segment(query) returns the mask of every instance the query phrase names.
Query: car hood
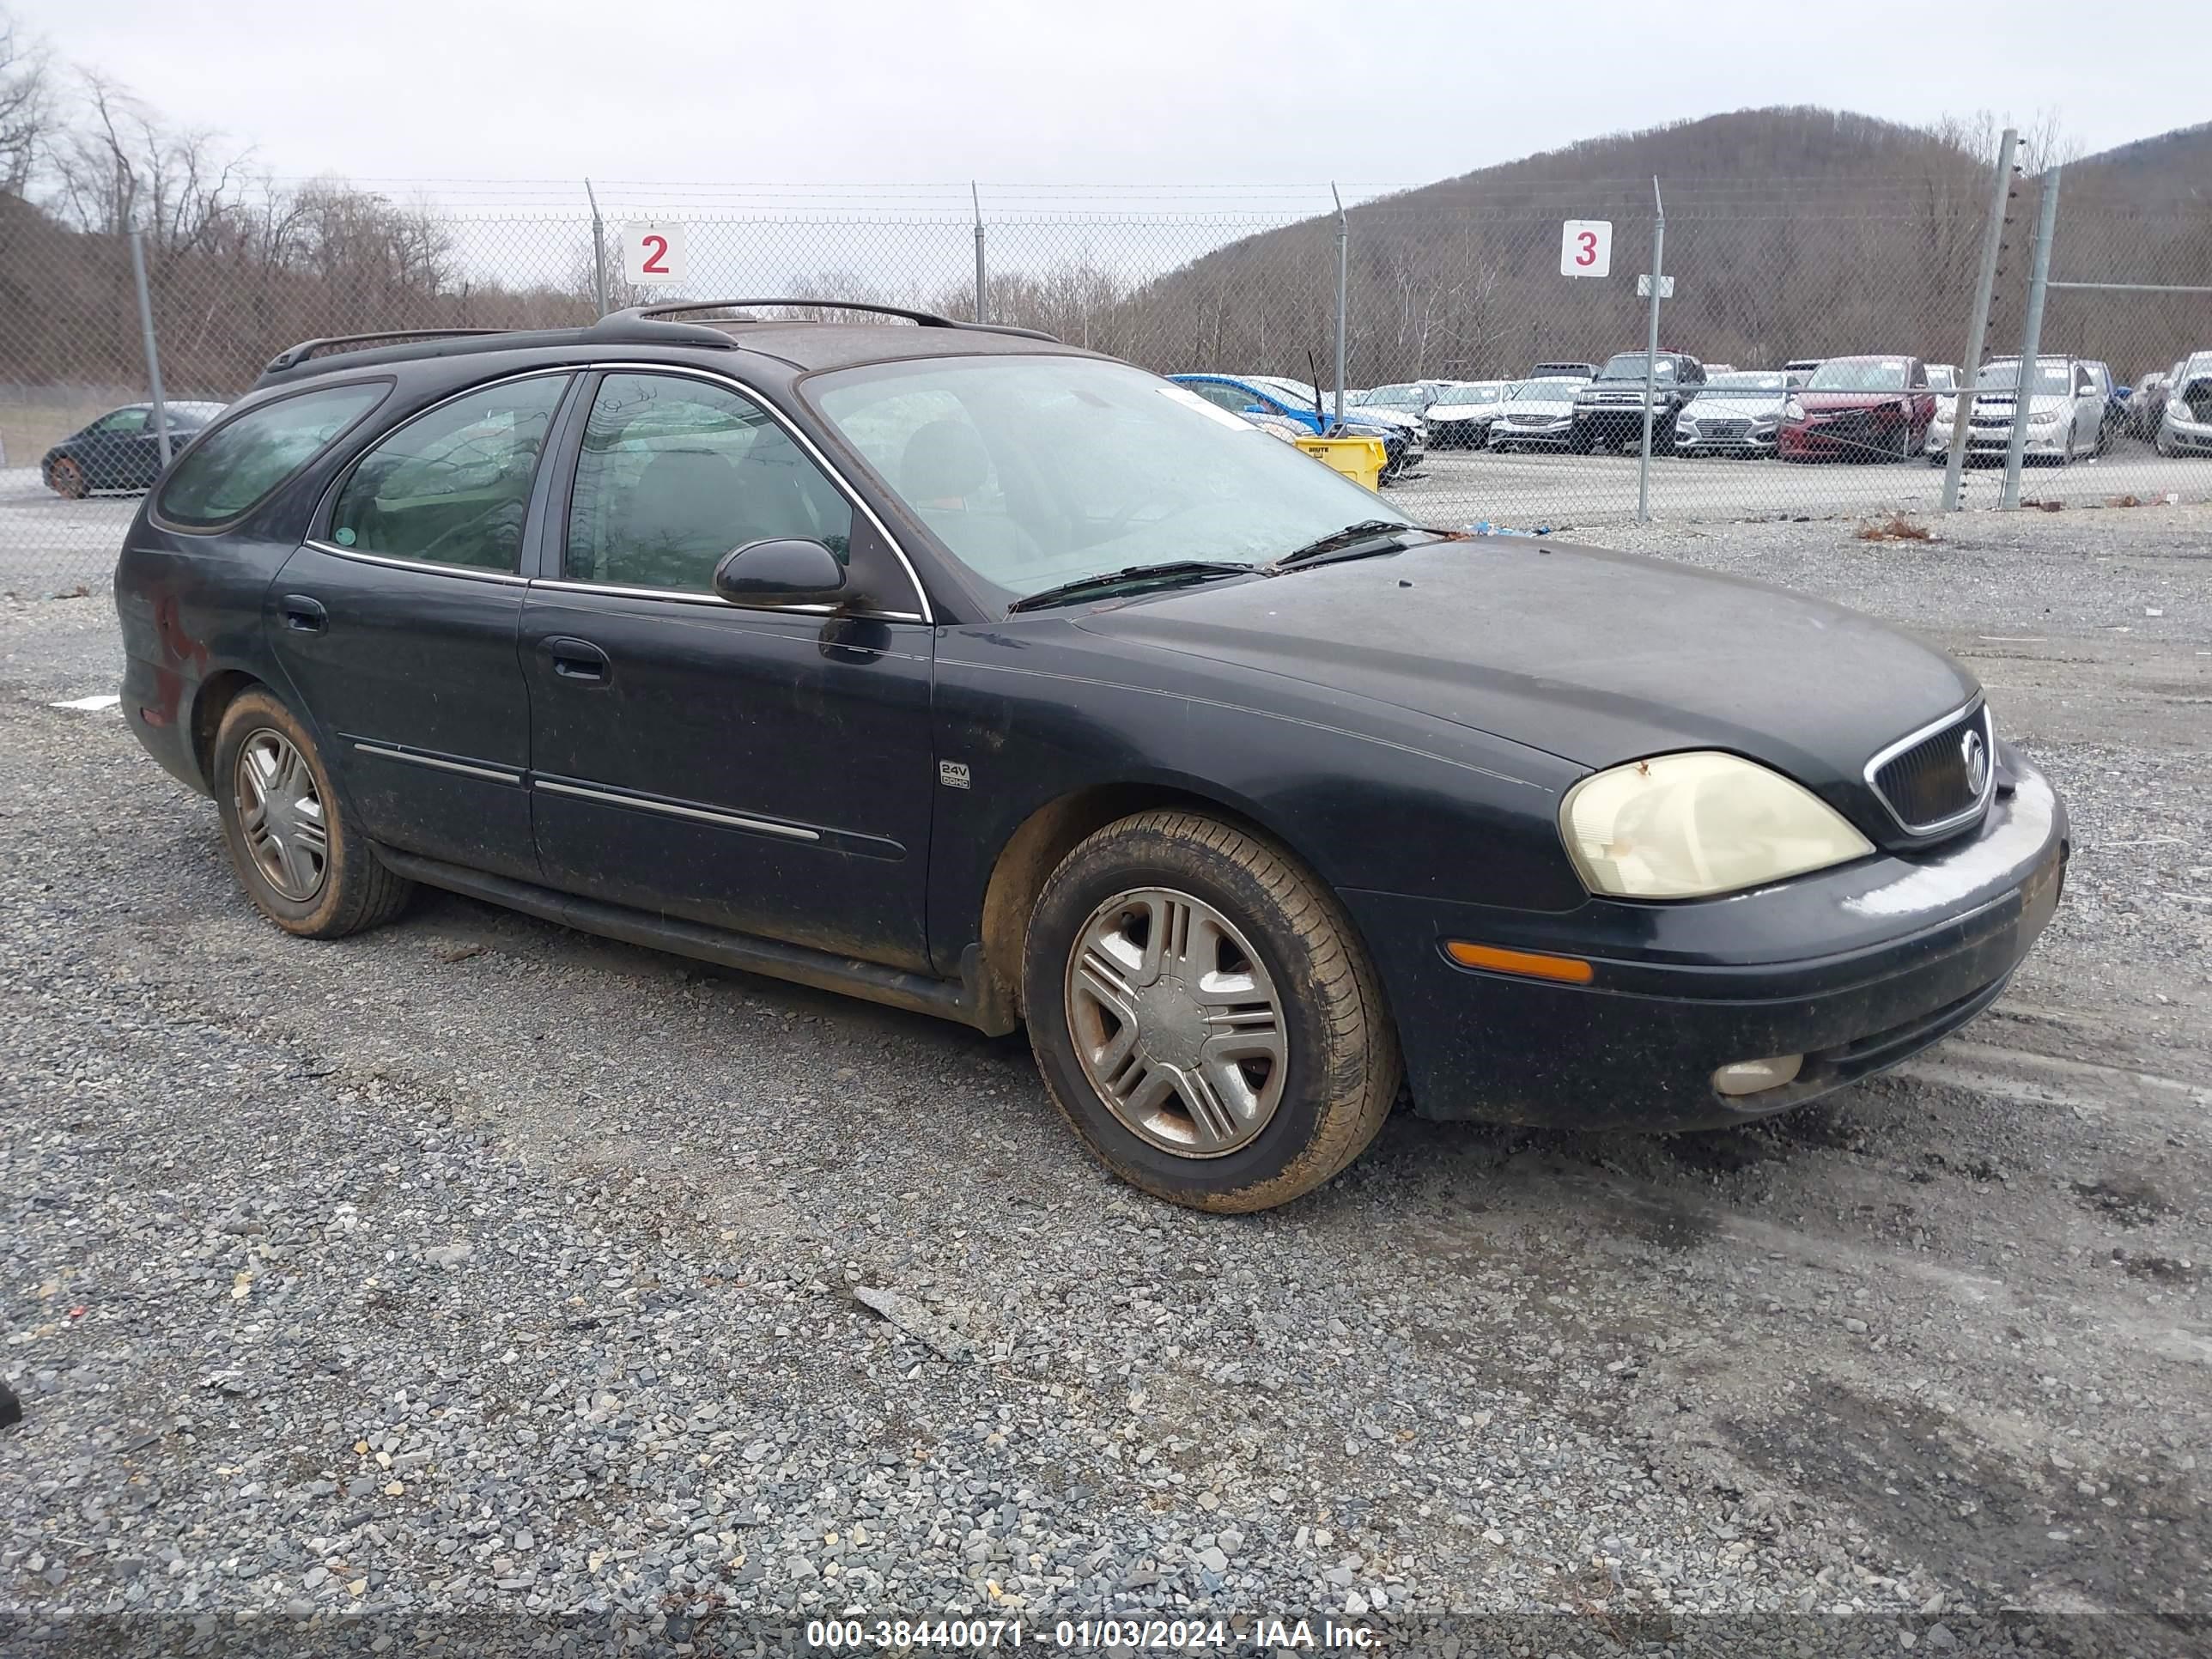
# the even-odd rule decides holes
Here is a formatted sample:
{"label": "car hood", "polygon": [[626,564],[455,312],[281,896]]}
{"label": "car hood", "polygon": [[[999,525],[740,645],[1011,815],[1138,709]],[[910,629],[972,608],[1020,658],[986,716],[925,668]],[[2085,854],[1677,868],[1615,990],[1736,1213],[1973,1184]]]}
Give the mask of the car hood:
{"label": "car hood", "polygon": [[[2014,411],[2017,399],[2012,392],[1992,393],[1983,392],[1975,399],[1975,413],[1985,416],[2010,416]],[[2030,415],[2063,410],[2072,408],[2074,399],[2071,395],[2039,394],[2032,397],[2030,402]]]}
{"label": "car hood", "polygon": [[1571,398],[1516,400],[1504,406],[1502,411],[1504,417],[1510,419],[1529,415],[1553,417],[1571,415],[1574,405]]}
{"label": "car hood", "polygon": [[[1747,754],[1832,793],[1859,788],[1863,767],[1881,747],[1965,704],[1978,689],[1971,673],[1942,653],[1871,619],[1824,601],[1672,563],[1535,538],[1506,537],[1421,544],[1406,551],[1290,571],[1272,579],[1183,588],[1098,608],[1078,623],[1097,635],[1327,688],[1526,744],[1595,769],[1672,750],[1711,747]],[[1249,692],[1264,707],[1264,678]]]}
{"label": "car hood", "polygon": [[1504,403],[1498,399],[1461,401],[1442,399],[1430,407],[1426,416],[1432,421],[1438,419],[1463,419],[1498,413]]}
{"label": "car hood", "polygon": [[1422,423],[1420,416],[1402,410],[1380,406],[1347,404],[1346,413],[1347,420],[1355,417],[1410,429],[1418,428]]}

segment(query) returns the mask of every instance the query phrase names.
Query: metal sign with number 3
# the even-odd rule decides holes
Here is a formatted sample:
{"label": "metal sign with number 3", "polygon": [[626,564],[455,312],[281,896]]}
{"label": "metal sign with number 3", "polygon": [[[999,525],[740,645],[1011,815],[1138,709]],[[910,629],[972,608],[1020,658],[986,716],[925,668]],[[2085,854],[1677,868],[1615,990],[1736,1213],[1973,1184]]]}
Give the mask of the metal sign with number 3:
{"label": "metal sign with number 3", "polygon": [[659,222],[625,224],[623,233],[624,276],[630,283],[645,285],[680,283],[688,276],[688,259],[684,226],[680,224]]}
{"label": "metal sign with number 3", "polygon": [[1565,221],[1563,226],[1559,270],[1562,275],[1580,277],[1604,277],[1609,275],[1613,226],[1609,221]]}

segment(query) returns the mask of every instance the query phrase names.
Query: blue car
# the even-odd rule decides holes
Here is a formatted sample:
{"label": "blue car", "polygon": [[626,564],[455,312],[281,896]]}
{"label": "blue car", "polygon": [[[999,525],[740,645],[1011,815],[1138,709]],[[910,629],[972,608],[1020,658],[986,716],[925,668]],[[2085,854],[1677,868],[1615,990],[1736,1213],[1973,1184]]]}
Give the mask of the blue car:
{"label": "blue car", "polygon": [[[1287,390],[1245,377],[1208,374],[1186,374],[1169,377],[1213,404],[1240,415],[1267,416],[1291,422],[1317,435],[1324,434],[1334,423],[1310,403],[1292,396]],[[1399,424],[1364,418],[1348,407],[1341,431],[1347,435],[1382,437],[1387,448],[1383,479],[1395,477],[1407,465],[1413,448],[1407,429]]]}

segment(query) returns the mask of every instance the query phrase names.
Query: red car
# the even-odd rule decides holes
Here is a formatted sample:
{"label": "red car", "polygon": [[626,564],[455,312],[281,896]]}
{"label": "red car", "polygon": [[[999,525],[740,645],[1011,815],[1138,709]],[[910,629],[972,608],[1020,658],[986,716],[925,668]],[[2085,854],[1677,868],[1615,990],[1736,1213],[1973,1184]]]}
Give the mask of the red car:
{"label": "red car", "polygon": [[1826,358],[1785,404],[1778,435],[1778,454],[1790,462],[1829,459],[1905,461],[1918,452],[1936,409],[1936,397],[1922,360],[1905,356],[1858,356]]}

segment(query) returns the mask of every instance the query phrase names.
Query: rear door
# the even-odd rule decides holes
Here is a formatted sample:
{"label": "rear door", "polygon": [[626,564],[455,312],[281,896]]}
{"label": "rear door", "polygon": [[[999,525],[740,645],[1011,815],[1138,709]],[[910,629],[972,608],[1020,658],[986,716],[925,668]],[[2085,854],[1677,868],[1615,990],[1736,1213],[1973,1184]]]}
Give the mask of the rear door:
{"label": "rear door", "polygon": [[565,370],[505,379],[449,398],[389,433],[352,465],[319,515],[311,538],[287,562],[269,590],[265,624],[277,655],[321,731],[325,753],[371,838],[408,852],[522,879],[538,879],[525,778],[530,760],[527,696],[516,646],[526,590],[519,558],[544,452],[573,377]]}
{"label": "rear door", "polygon": [[[530,690],[533,807],[538,853],[549,883],[586,896],[916,970],[928,968],[923,908],[934,769],[930,719],[933,640],[920,591],[881,526],[829,473],[814,450],[757,398],[712,376],[612,370],[598,378],[585,418],[563,447],[562,488],[549,502],[547,567],[530,587],[520,641]],[[822,541],[848,565],[853,605],[837,615],[825,607],[739,608],[712,592],[714,568],[734,548],[780,536]]]}

